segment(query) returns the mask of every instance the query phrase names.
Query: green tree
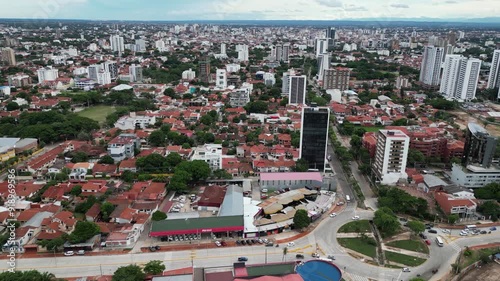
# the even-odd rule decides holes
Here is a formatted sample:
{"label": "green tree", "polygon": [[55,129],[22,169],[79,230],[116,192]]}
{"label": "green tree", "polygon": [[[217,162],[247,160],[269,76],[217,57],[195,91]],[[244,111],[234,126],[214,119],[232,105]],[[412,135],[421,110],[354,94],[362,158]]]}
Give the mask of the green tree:
{"label": "green tree", "polygon": [[151,146],[156,147],[161,147],[165,145],[166,137],[166,136],[162,130],[155,130],[157,131],[153,131],[148,138],[148,142]]}
{"label": "green tree", "polygon": [[497,202],[493,201],[486,201],[478,207],[478,212],[482,213],[483,215],[487,217],[491,217],[492,222],[493,221],[497,221],[500,216],[500,206]]}
{"label": "green tree", "polygon": [[458,221],[459,217],[458,214],[452,214],[448,216],[448,223],[453,224],[454,224]]}
{"label": "green tree", "polygon": [[300,209],[296,211],[296,212],[293,219],[294,227],[297,229],[303,229],[307,227],[310,223],[311,221],[306,210]]}
{"label": "green tree", "polygon": [[100,232],[100,227],[96,224],[92,222],[82,221],[78,221],[76,224],[74,231],[69,235],[67,240],[71,243],[74,244],[81,243],[86,241],[96,235]]}
{"label": "green tree", "polygon": [[99,161],[97,162],[100,164],[114,164],[114,160],[111,156],[107,155],[106,155],[102,157],[101,157]]}
{"label": "green tree", "polygon": [[205,161],[199,160],[196,160],[192,161],[187,161],[180,163],[175,169],[176,174],[177,172],[182,170],[188,172],[191,176],[191,180],[196,182],[202,180],[207,179],[211,174],[211,170],[209,165]]}
{"label": "green tree", "polygon": [[164,166],[170,171],[172,171],[178,164],[182,162],[182,158],[179,154],[175,152],[170,152],[165,158]]}
{"label": "green tree", "polygon": [[133,181],[135,177],[135,173],[132,172],[128,170],[127,170],[123,172],[122,173],[120,177],[122,180],[128,183],[134,182]]}
{"label": "green tree", "polygon": [[0,274],[0,281],[55,281],[60,280],[56,278],[54,274],[46,272],[41,272],[34,270],[30,270],[28,271],[17,271],[13,272],[5,271],[1,273]]}
{"label": "green tree", "polygon": [[89,158],[89,157],[86,153],[81,151],[78,151],[74,153],[72,158],[71,161],[72,163],[76,163],[87,162]]}
{"label": "green tree", "polygon": [[392,126],[407,126],[408,124],[408,120],[405,118],[400,118],[402,119],[398,119],[393,122]]}
{"label": "green tree", "polygon": [[307,172],[309,168],[309,165],[306,159],[300,158],[302,159],[297,160],[294,167],[292,167],[292,170],[295,172]]}
{"label": "green tree", "polygon": [[413,221],[409,221],[407,224],[407,227],[411,230],[413,234],[418,235],[416,234],[421,233],[425,231],[425,226],[422,222],[414,220]]}
{"label": "green tree", "polygon": [[167,214],[161,211],[158,210],[156,211],[152,214],[152,220],[154,221],[158,221],[165,220],[167,218]]}
{"label": "green tree", "polygon": [[154,275],[158,275],[164,272],[166,268],[162,261],[158,260],[152,260],[145,264],[144,268],[144,272],[147,274]]}
{"label": "green tree", "polygon": [[112,281],[141,281],[145,279],[146,275],[139,266],[135,265],[127,265],[129,266],[120,267],[116,270],[112,278]]}
{"label": "green tree", "polygon": [[74,196],[79,196],[82,192],[82,186],[78,185],[75,186],[71,189],[70,194]]}
{"label": "green tree", "polygon": [[101,205],[100,209],[103,219],[103,220],[108,221],[111,214],[115,209],[115,205],[109,202],[106,202]]}
{"label": "green tree", "polygon": [[388,237],[393,235],[397,232],[400,227],[400,226],[399,222],[397,218],[394,214],[392,210],[386,207],[382,207],[375,212],[375,215],[373,221],[381,233],[383,237]]}
{"label": "green tree", "polygon": [[288,247],[284,247],[283,250],[283,256],[282,261],[286,261],[286,256],[288,253]]}
{"label": "green tree", "polygon": [[63,238],[59,237],[51,240],[41,240],[37,241],[37,244],[41,246],[46,248],[48,251],[52,251],[56,252],[57,251],[63,246],[65,242]]}
{"label": "green tree", "polygon": [[218,169],[213,172],[214,177],[218,179],[231,179],[233,178],[231,174],[230,174],[224,169]]}
{"label": "green tree", "polygon": [[6,109],[7,111],[11,111],[18,110],[20,108],[19,104],[15,102],[10,102],[6,105]]}

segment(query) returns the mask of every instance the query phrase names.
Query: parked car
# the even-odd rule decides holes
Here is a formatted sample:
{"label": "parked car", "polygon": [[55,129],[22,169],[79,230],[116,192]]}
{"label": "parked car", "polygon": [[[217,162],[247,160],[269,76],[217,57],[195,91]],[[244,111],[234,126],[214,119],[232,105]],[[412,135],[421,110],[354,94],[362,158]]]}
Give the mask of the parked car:
{"label": "parked car", "polygon": [[257,240],[259,244],[263,244],[265,242],[261,239],[259,239]]}
{"label": "parked car", "polygon": [[236,240],[236,244],[239,245],[241,245],[241,241],[240,240]]}
{"label": "parked car", "polygon": [[332,218],[337,216],[337,214],[335,213],[331,213],[329,216]]}
{"label": "parked car", "polygon": [[215,244],[217,247],[221,247],[222,245],[219,241],[215,241]]}
{"label": "parked car", "polygon": [[241,244],[244,245],[246,245],[246,241],[245,240],[241,240]]}
{"label": "parked car", "polygon": [[221,245],[223,246],[227,246],[227,243],[225,241],[221,241]]}
{"label": "parked car", "polygon": [[431,241],[429,240],[425,240],[425,241],[427,245],[431,245]]}
{"label": "parked car", "polygon": [[291,247],[295,246],[295,243],[293,242],[289,242],[287,245],[287,247]]}
{"label": "parked car", "polygon": [[484,230],[479,233],[481,234],[487,234],[487,231]]}
{"label": "parked car", "polygon": [[419,233],[419,236],[423,239],[427,239],[427,236],[423,233]]}
{"label": "parked car", "polygon": [[458,234],[461,236],[466,236],[469,234],[466,232],[462,231]]}
{"label": "parked car", "polygon": [[359,220],[360,218],[360,217],[356,215],[357,216],[352,217],[352,220]]}
{"label": "parked car", "polygon": [[304,259],[304,255],[302,254],[296,254],[296,258],[299,259]]}
{"label": "parked car", "polygon": [[64,252],[64,255],[67,256],[73,256],[74,254],[74,252],[72,251],[68,251]]}
{"label": "parked car", "polygon": [[318,253],[312,253],[312,257],[315,258],[319,258],[320,257]]}
{"label": "parked car", "polygon": [[83,250],[79,250],[78,252],[77,250],[77,255],[85,255],[85,251]]}
{"label": "parked car", "polygon": [[405,267],[401,269],[403,270],[401,271],[406,272],[410,272],[410,269],[406,267]]}
{"label": "parked car", "polygon": [[430,233],[437,234],[437,231],[434,229],[429,229],[428,232]]}
{"label": "parked car", "polygon": [[268,242],[268,243],[264,245],[267,247],[273,247],[274,246],[273,242]]}
{"label": "parked car", "polygon": [[327,258],[331,260],[335,260],[335,257],[332,255],[328,255]]}
{"label": "parked car", "polygon": [[246,257],[238,257],[238,261],[244,261],[244,262],[248,261],[248,258]]}
{"label": "parked car", "polygon": [[496,227],[492,227],[491,226],[490,231],[495,231],[498,229]]}
{"label": "parked car", "polygon": [[344,203],[345,202],[341,201],[337,203],[337,207],[338,206],[344,205]]}

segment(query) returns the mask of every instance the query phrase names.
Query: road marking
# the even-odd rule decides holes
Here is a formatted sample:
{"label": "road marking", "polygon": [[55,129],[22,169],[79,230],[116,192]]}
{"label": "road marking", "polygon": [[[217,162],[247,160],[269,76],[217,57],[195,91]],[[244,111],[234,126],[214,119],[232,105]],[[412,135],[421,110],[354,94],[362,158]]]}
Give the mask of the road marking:
{"label": "road marking", "polygon": [[311,247],[313,246],[310,244],[307,245],[303,247],[290,249],[289,248],[288,252],[298,252]]}
{"label": "road marking", "polygon": [[368,281],[368,279],[367,278],[356,274],[350,273],[345,272],[350,278],[351,279],[355,281]]}
{"label": "road marking", "polygon": [[461,250],[461,247],[455,243],[453,242],[448,244],[450,245],[450,246],[458,252],[462,251]]}

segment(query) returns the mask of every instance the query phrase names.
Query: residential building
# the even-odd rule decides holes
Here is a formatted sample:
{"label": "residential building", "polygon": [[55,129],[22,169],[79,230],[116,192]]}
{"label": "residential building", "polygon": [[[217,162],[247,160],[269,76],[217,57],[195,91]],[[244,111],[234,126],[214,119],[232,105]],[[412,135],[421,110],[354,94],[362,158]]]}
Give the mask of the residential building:
{"label": "residential building", "polygon": [[487,87],[488,89],[499,88],[500,86],[500,50],[496,50],[493,52],[493,56],[490,68],[490,71],[488,79]]}
{"label": "residential building", "polygon": [[336,29],[333,27],[328,27],[326,30],[326,37],[328,40],[328,45],[327,43],[328,49],[330,49],[334,48],[336,36]]}
{"label": "residential building", "polygon": [[129,73],[131,80],[130,82],[142,82],[143,80],[143,74],[142,67],[143,66],[139,65],[132,64],[129,68]]}
{"label": "residential building", "polygon": [[307,78],[304,74],[300,76],[290,76],[289,79],[289,91],[288,95],[289,99],[289,104],[305,104],[306,94]]}
{"label": "residential building", "polygon": [[198,62],[199,70],[199,80],[204,83],[210,83],[210,62],[209,58],[203,58]]}
{"label": "residential building", "polygon": [[116,80],[118,76],[118,66],[116,61],[105,61],[103,64],[106,71],[110,73],[110,76],[112,80]]}
{"label": "residential building", "polygon": [[500,169],[497,165],[493,165],[487,168],[481,166],[477,164],[470,164],[466,166],[459,165],[454,163],[452,166],[451,175],[451,181],[455,184],[467,188],[479,188],[483,187],[488,184],[492,183],[496,183],[500,182]]}
{"label": "residential building", "polygon": [[88,68],[88,78],[96,82],[97,84],[102,85],[106,85],[111,83],[111,76],[110,72],[106,69],[104,64],[93,64],[95,65],[90,65]]}
{"label": "residential building", "polygon": [[204,161],[209,164],[210,168],[214,171],[222,168],[222,145],[218,144],[205,144],[205,145],[197,147],[193,149],[189,158],[192,161],[196,160],[200,160]]}
{"label": "residential building", "polygon": [[249,58],[249,49],[248,45],[236,45],[236,51],[238,54],[238,60],[241,62],[248,62]]}
{"label": "residential building", "polygon": [[288,71],[283,73],[282,84],[282,93],[289,95],[290,83],[290,77],[296,75],[296,73],[294,69],[289,69]]}
{"label": "residential building", "polygon": [[146,50],[146,41],[143,39],[137,39],[135,40],[136,50],[138,52],[145,52]]}
{"label": "residential building", "polygon": [[48,67],[41,68],[37,70],[38,79],[38,83],[41,83],[45,81],[53,81],[59,78],[58,72],[59,71],[51,66],[46,66]]}
{"label": "residential building", "polygon": [[322,81],[324,78],[324,74],[325,70],[328,70],[330,66],[330,55],[327,53],[323,54],[322,54],[317,58],[318,62],[318,80]]}
{"label": "residential building", "polygon": [[440,82],[440,78],[441,66],[444,56],[444,48],[440,47],[430,46],[425,46],[424,52],[421,65],[421,69],[419,79],[420,82],[427,86],[432,87],[437,87]]}
{"label": "residential building", "polygon": [[289,61],[290,52],[291,48],[289,43],[284,43],[282,44],[277,44],[275,47],[276,57],[276,61],[280,62],[281,61],[285,63],[288,63]]}
{"label": "residential building", "polygon": [[468,59],[460,55],[446,55],[444,65],[440,88],[440,91],[446,98],[464,101],[469,101],[475,98],[475,97],[481,64],[481,60],[472,58]]}
{"label": "residential building", "polygon": [[318,57],[322,54],[327,53],[328,47],[328,39],[326,38],[317,38],[315,44],[315,51],[316,57]]}
{"label": "residential building", "polygon": [[221,49],[221,50],[220,54],[222,55],[226,55],[226,45],[225,43],[221,43],[220,47]]}
{"label": "residential building", "polygon": [[15,53],[13,49],[9,47],[5,47],[7,48],[3,48],[0,50],[1,56],[1,61],[4,62],[5,65],[10,66],[15,66],[16,64],[16,62]]}
{"label": "residential building", "polygon": [[11,90],[10,86],[0,86],[0,99],[4,99],[10,97]]}
{"label": "residential building", "polygon": [[182,79],[185,80],[190,81],[195,79],[196,77],[195,71],[194,71],[191,69],[183,71],[182,75]]}
{"label": "residential building", "polygon": [[317,171],[324,171],[326,159],[329,124],[330,112],[328,108],[312,107],[304,107],[302,113],[300,143],[300,151],[299,158],[303,159],[307,161],[310,169]]}
{"label": "residential building", "polygon": [[221,89],[226,89],[227,87],[227,73],[225,69],[217,69],[216,72],[216,88]]}
{"label": "residential building", "polygon": [[107,150],[109,155],[117,162],[121,161],[127,158],[132,158],[135,154],[135,150],[140,148],[140,139],[134,134],[121,134],[109,142]]}
{"label": "residential building", "polygon": [[397,89],[407,88],[411,86],[407,77],[399,76],[398,76],[396,80],[396,85],[395,85]]}
{"label": "residential building", "polygon": [[462,161],[462,165],[466,166],[470,164],[477,164],[485,168],[489,168],[491,166],[492,162],[498,143],[498,138],[491,135],[481,126],[475,123],[469,123],[467,128],[466,137],[463,156]]}
{"label": "residential building", "polygon": [[382,184],[394,185],[401,179],[407,179],[406,168],[410,140],[408,136],[399,130],[380,130],[377,135],[377,143],[374,162],[372,167],[375,174]]}
{"label": "residential building", "polygon": [[119,129],[122,130],[127,130],[144,129],[155,124],[156,123],[156,119],[155,115],[150,114],[142,115],[136,115],[136,113],[135,112],[131,112],[128,116],[123,116],[118,119],[114,126]]}
{"label": "residential building", "polygon": [[125,48],[124,47],[124,38],[118,35],[111,35],[110,38],[110,42],[111,50],[114,52],[124,52]]}
{"label": "residential building", "polygon": [[75,81],[75,88],[81,89],[84,90],[89,90],[94,88],[97,82],[91,79],[87,78],[75,78],[74,83]]}
{"label": "residential building", "polygon": [[457,198],[451,194],[439,192],[434,193],[434,197],[437,203],[440,207],[443,212],[447,215],[456,214],[460,216],[458,217],[464,218],[471,217],[476,214],[477,204],[475,199],[467,198]]}
{"label": "residential building", "polygon": [[25,74],[17,74],[15,75],[11,75],[7,77],[8,79],[8,85],[12,87],[17,87],[22,88],[20,87],[28,86],[32,84],[32,80],[30,76]]}
{"label": "residential building", "polygon": [[232,108],[233,107],[244,107],[249,101],[250,103],[250,94],[249,89],[245,88],[243,89],[239,89],[234,91],[229,94],[230,101],[229,102]]}
{"label": "residential building", "polygon": [[344,91],[349,89],[349,86],[350,72],[349,68],[337,67],[336,68],[330,69],[326,69],[324,72],[323,85],[323,89],[327,90],[332,89],[339,89],[340,91]]}

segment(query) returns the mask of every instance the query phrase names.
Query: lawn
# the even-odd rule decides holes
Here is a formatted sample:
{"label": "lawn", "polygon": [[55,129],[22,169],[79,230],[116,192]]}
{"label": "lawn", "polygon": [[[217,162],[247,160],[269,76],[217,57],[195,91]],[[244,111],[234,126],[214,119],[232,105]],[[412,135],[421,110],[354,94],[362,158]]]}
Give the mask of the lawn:
{"label": "lawn", "polygon": [[[339,238],[337,239],[340,245],[344,247],[352,250],[367,256],[372,257],[372,258],[376,256],[376,243],[374,239],[370,238],[363,239],[359,238]],[[371,241],[370,245],[369,241]]]}
{"label": "lawn", "polygon": [[365,129],[366,132],[377,132],[382,129],[384,129],[384,127],[378,126],[370,127],[372,126],[366,126],[368,127],[363,127],[361,128]]}
{"label": "lawn", "polygon": [[471,255],[467,256],[462,255],[460,262],[461,266],[461,268],[464,268],[472,264],[480,259],[482,255],[491,255],[500,252],[500,248],[498,247],[492,247],[494,248],[489,248],[477,250],[473,250],[471,251]]}
{"label": "lawn", "polygon": [[116,111],[116,108],[112,106],[107,106],[101,105],[99,106],[95,106],[87,108],[77,113],[77,115],[84,117],[86,117],[96,121],[100,123],[103,123],[108,115]]}
{"label": "lawn", "polygon": [[407,250],[417,252],[424,253],[428,254],[429,252],[427,245],[423,242],[419,240],[400,240],[396,241],[393,241],[385,244],[388,246]]}
{"label": "lawn", "polygon": [[340,233],[348,233],[367,232],[371,232],[371,230],[370,225],[368,220],[360,220],[358,221],[353,221],[346,224],[340,227],[341,228],[337,231]]}
{"label": "lawn", "polygon": [[424,259],[412,256],[402,254],[389,251],[384,251],[386,259],[389,261],[395,262],[401,264],[409,266],[416,266],[420,265],[426,261],[426,259]]}

